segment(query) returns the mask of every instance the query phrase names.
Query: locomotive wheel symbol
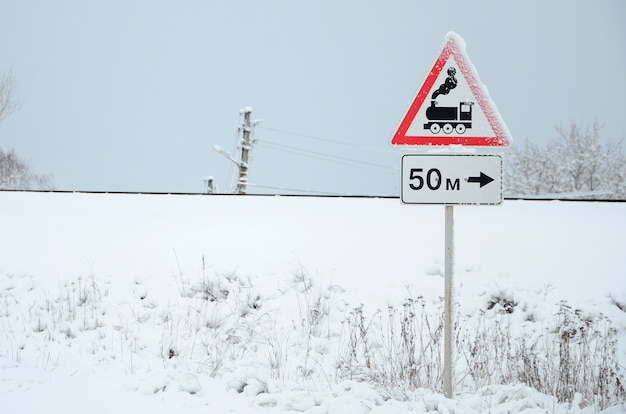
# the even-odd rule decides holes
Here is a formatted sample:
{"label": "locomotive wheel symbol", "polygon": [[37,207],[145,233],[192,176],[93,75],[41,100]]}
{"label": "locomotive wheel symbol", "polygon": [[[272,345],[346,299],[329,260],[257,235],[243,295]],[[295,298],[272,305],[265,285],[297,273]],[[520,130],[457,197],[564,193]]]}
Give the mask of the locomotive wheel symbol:
{"label": "locomotive wheel symbol", "polygon": [[453,129],[454,129],[452,125],[448,123],[443,126],[443,131],[445,134],[449,134],[452,133]]}
{"label": "locomotive wheel symbol", "polygon": [[457,124],[455,128],[455,131],[459,134],[463,134],[466,130],[466,129],[465,125],[461,124]]}
{"label": "locomotive wheel symbol", "polygon": [[439,124],[433,123],[430,127],[430,132],[434,134],[438,134],[440,132],[441,128]]}

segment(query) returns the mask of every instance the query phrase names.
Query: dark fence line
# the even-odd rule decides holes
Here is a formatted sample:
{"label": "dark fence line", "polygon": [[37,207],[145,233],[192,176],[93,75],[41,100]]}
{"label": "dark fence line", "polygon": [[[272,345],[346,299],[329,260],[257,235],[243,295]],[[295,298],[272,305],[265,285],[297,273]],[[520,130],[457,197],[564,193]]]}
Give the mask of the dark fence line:
{"label": "dark fence line", "polygon": [[[194,192],[150,192],[114,191],[84,191],[62,190],[20,190],[0,189],[0,193],[4,192],[43,193],[76,194],[101,194],[124,195],[162,195],[185,196],[200,196],[213,197],[217,196],[238,197],[279,197],[314,198],[340,198],[363,199],[399,199],[399,196],[374,195],[335,195],[313,194],[247,194],[215,193],[211,194]],[[529,196],[525,197],[504,197],[504,200],[547,201],[582,202],[614,202],[619,203],[626,202],[626,199],[587,199],[565,198],[540,198]]]}

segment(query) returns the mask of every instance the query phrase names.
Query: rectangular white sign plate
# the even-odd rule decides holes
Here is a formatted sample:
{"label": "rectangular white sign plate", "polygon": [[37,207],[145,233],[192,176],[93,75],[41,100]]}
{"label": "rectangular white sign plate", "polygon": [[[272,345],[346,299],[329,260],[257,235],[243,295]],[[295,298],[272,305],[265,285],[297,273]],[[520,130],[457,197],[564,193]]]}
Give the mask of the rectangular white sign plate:
{"label": "rectangular white sign plate", "polygon": [[498,155],[461,155],[427,154],[407,154],[402,156],[401,177],[401,201],[405,204],[434,204],[457,205],[498,205],[502,203],[502,157]]}

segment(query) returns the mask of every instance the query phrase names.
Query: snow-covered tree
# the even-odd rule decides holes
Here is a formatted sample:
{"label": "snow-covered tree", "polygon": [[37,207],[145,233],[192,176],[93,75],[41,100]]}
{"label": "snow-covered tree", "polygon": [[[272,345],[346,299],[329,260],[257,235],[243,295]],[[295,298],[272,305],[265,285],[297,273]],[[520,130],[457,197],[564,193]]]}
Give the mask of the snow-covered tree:
{"label": "snow-covered tree", "polygon": [[[15,154],[13,149],[6,151],[0,146],[0,190],[25,190],[30,189],[47,190],[51,190],[53,186],[50,178],[46,176],[33,174],[27,164]],[[12,113],[16,109],[17,105],[14,97],[16,86],[15,77],[11,71],[0,75],[0,122]]]}
{"label": "snow-covered tree", "polygon": [[561,196],[573,198],[598,199],[626,199],[626,157],[620,141],[602,140],[600,133],[601,127],[596,123],[583,128],[575,122],[571,122],[569,128],[557,127],[557,138],[544,146],[533,144],[527,141],[519,148],[514,148],[508,156],[505,174],[506,193],[510,196],[537,196],[554,197]]}

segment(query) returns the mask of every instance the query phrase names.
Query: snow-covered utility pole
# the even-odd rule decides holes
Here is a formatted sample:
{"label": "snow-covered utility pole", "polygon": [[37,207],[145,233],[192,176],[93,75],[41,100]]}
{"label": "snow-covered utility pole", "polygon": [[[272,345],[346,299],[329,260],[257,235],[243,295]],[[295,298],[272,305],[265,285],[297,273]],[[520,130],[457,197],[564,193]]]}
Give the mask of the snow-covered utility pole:
{"label": "snow-covered utility pole", "polygon": [[205,184],[205,194],[212,194],[216,193],[216,190],[214,182],[214,178],[211,176],[204,178]]}
{"label": "snow-covered utility pole", "polygon": [[[255,142],[253,138],[253,133],[254,127],[262,120],[251,120],[252,107],[246,107],[240,110],[240,115],[244,116],[243,124],[238,128],[238,132],[242,133],[241,138],[236,148],[241,148],[241,155],[240,159],[237,159],[218,145],[213,146],[214,151],[224,156],[236,165],[238,170],[238,177],[236,186],[234,192],[237,194],[246,194],[248,165],[249,161],[249,154],[252,144]],[[208,182],[206,184],[208,188],[207,192],[210,193],[216,192],[218,190],[211,190],[211,187]]]}
{"label": "snow-covered utility pole", "polygon": [[236,189],[237,194],[246,194],[248,164],[249,158],[249,154],[251,143],[252,124],[250,118],[251,118],[252,108],[247,107],[241,110],[244,116],[244,120],[242,128],[241,155],[241,160],[238,164],[239,170],[239,174]]}

